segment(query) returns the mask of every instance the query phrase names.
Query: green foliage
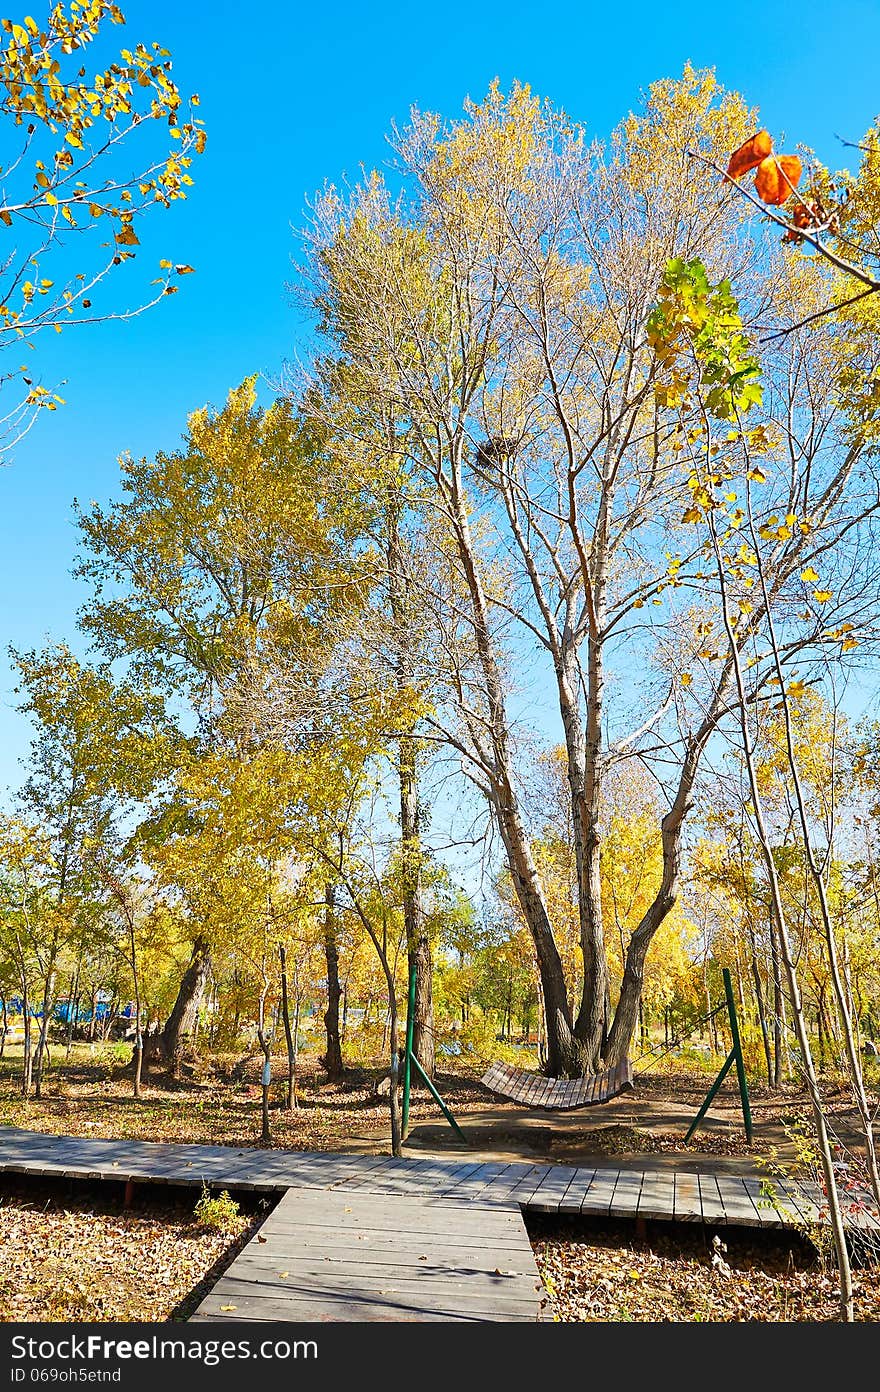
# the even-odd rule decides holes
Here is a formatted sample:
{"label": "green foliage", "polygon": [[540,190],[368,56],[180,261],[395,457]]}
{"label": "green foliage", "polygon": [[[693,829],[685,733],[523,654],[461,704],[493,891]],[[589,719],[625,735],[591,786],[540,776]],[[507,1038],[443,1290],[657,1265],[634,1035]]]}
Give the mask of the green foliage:
{"label": "green foliage", "polygon": [[213,1196],[207,1186],[203,1186],[201,1194],[194,1208],[194,1215],[197,1225],[203,1229],[224,1232],[234,1229],[240,1216],[239,1205],[225,1189],[217,1196]]}
{"label": "green foliage", "polygon": [[671,374],[655,388],[659,404],[672,408],[685,403],[691,384],[687,368],[682,366],[682,359],[690,358],[697,372],[699,385],[705,390],[705,405],[709,412],[720,420],[732,420],[762,402],[761,366],[745,333],[738,303],[726,278],[712,286],[700,257],[686,261],[675,257],[668,262],[659,290],[659,298],[647,320],[647,337],[660,366]]}

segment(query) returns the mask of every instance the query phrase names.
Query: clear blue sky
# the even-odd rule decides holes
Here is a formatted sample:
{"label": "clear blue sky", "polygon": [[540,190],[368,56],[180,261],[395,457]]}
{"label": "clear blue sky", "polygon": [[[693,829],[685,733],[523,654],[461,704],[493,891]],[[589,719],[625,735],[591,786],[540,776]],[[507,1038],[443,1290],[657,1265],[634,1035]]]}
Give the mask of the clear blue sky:
{"label": "clear blue sky", "polygon": [[[478,100],[496,75],[504,87],[517,77],[602,137],[633,107],[652,80],[679,75],[686,61],[713,67],[723,85],[741,90],[777,137],[806,141],[831,165],[848,163],[837,135],[856,141],[880,111],[880,2],[869,0],[717,8],[683,3],[491,3],[301,5],[265,0],[260,4],[120,0],[128,25],[110,32],[119,47],[158,40],[173,52],[175,77],[185,92],[198,91],[209,138],[187,201],[153,217],[152,230],[141,233],[143,259],[167,256],[198,268],[180,283],[180,292],[140,319],[52,335],[39,358],[45,381],[66,377],[64,409],[40,419],[0,479],[0,794],[18,782],[28,726],[14,711],[6,648],[74,637],[75,612],[86,597],[69,576],[75,545],[71,500],[109,499],[116,487],[118,454],[127,450],[139,456],[177,447],[189,411],[209,401],[220,405],[230,387],[252,372],[275,375],[307,331],[287,296],[293,226],[301,224],[306,198],[323,184],[383,162],[391,120],[404,121],[412,104],[455,118],[468,95]],[[37,0],[21,0],[22,8],[2,10],[12,18],[44,13]]]}

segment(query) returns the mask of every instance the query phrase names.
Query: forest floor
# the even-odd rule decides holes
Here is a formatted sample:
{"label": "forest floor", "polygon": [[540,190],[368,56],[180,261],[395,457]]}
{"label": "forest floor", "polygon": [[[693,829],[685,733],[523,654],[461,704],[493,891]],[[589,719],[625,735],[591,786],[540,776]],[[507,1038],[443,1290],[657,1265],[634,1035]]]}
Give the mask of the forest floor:
{"label": "forest floor", "polygon": [[252,1200],[247,1211],[225,1217],[221,1230],[201,1225],[194,1212],[197,1194],[147,1191],[134,1208],[125,1208],[123,1186],[103,1184],[66,1185],[42,1179],[5,1176],[0,1181],[0,1322],[72,1321],[77,1323],[111,1321],[156,1322],[187,1319],[266,1215],[267,1201]]}
{"label": "forest floor", "polygon": [[[558,1114],[524,1108],[492,1096],[479,1084],[480,1068],[438,1071],[436,1084],[469,1140],[465,1151],[427,1091],[414,1091],[406,1154],[462,1154],[474,1159],[682,1168],[796,1172],[803,1149],[799,1137],[810,1112],[805,1094],[793,1085],[775,1093],[756,1083],[750,1085],[754,1138],[746,1142],[736,1083],[728,1077],[690,1145],[683,1140],[718,1068],[677,1063],[660,1072],[637,1074],[634,1089],[596,1108]],[[559,1321],[827,1321],[836,1317],[834,1272],[806,1234],[654,1223],[638,1234],[634,1224],[531,1217],[527,1221],[538,1263]],[[193,1223],[192,1197],[178,1205],[144,1199],[144,1209],[122,1210],[120,1196],[77,1197],[20,1193],[12,1176],[3,1176],[0,1190],[0,1320],[173,1320],[194,1307],[194,1294],[232,1257],[256,1220],[244,1214],[236,1231],[204,1232]],[[131,1079],[114,1046],[76,1046],[68,1066],[58,1050],[39,1099],[18,1096],[16,1052],[0,1061],[0,1123],[60,1134],[244,1146],[260,1144],[260,1059],[255,1055],[196,1062],[176,1084],[149,1078],[140,1102],[131,1097]],[[380,1068],[352,1067],[341,1084],[328,1084],[315,1058],[302,1059],[296,1111],[281,1110],[283,1066],[278,1059],[272,1116],[274,1147],[389,1154],[387,1099],[377,1095]],[[842,1153],[858,1168],[857,1132],[847,1091],[829,1078],[824,1089],[831,1127]],[[880,1263],[871,1257],[856,1272],[857,1319],[880,1320]]]}

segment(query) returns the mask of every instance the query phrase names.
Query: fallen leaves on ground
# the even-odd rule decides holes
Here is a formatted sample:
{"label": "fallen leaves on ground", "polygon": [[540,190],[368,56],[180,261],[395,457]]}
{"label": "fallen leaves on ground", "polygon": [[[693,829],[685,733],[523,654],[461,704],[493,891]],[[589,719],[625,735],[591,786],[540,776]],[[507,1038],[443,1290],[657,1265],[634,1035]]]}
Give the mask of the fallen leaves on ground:
{"label": "fallen leaves on ground", "polygon": [[[541,1277],[549,1293],[555,1319],[564,1322],[761,1322],[834,1321],[838,1315],[836,1272],[823,1264],[805,1238],[726,1227],[719,1233],[690,1224],[651,1224],[645,1238],[637,1238],[632,1224],[543,1218],[528,1214],[527,1223]],[[858,1321],[880,1320],[880,1266],[870,1266],[854,1271],[855,1316]]]}
{"label": "fallen leaves on ground", "polygon": [[64,1321],[82,1322],[105,1321],[161,1322],[177,1316],[178,1311],[219,1261],[232,1258],[262,1217],[239,1216],[224,1233],[201,1231],[194,1221],[191,1202],[151,1202],[142,1211],[122,1209],[119,1202],[100,1192],[62,1201],[49,1186],[43,1193],[31,1187],[26,1191],[7,1193],[0,1201],[0,1320],[7,1322]]}

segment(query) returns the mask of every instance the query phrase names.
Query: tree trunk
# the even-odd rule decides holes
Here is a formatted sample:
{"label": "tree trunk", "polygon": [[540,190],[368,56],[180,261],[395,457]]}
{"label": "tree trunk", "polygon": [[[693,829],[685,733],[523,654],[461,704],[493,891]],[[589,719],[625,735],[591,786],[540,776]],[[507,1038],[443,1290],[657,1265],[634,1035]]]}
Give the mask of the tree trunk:
{"label": "tree trunk", "polygon": [[771,958],[773,973],[774,1014],[773,1023],[773,1087],[778,1090],[782,1086],[783,1076],[788,1079],[789,1073],[786,1049],[787,1025],[786,1003],[782,980],[782,972],[779,951],[775,933],[771,931]]}
{"label": "tree trunk", "polygon": [[339,1082],[344,1076],[344,1065],[341,1046],[340,1027],[340,1004],[341,994],[339,974],[338,943],[334,906],[334,887],[330,882],[325,886],[324,947],[327,971],[327,1006],[324,1016],[326,1039],[326,1048],[323,1062],[329,1082]]}
{"label": "tree trunk", "polygon": [[413,1052],[427,1075],[433,1077],[435,1066],[435,1049],[433,1003],[433,962],[423,898],[420,834],[419,821],[416,740],[406,734],[398,741],[398,765],[401,825],[401,848],[402,900],[409,972],[415,971],[415,1000],[413,1034]]}
{"label": "tree trunk", "polygon": [[[410,730],[399,737],[397,751],[400,815],[401,892],[409,974],[416,972],[412,1044],[413,1052],[427,1075],[433,1076],[435,1065],[433,1004],[433,965],[423,900],[422,859],[418,797],[418,742]],[[388,490],[386,509],[386,529],[389,609],[392,617],[396,687],[402,698],[411,686],[413,659],[411,644],[412,620],[412,582],[400,537],[400,521],[403,503],[399,489],[392,484]]]}
{"label": "tree trunk", "polygon": [[751,923],[747,923],[747,929],[750,952],[750,965],[754,985],[757,1010],[763,1045],[769,1088],[774,1088],[773,1067],[773,1060],[761,978],[757,957],[757,950],[754,929]]}
{"label": "tree trunk", "polygon": [[209,945],[205,939],[199,938],[194,942],[191,960],[182,980],[177,997],[162,1032],[155,1037],[161,1064],[174,1076],[178,1074],[183,1053],[193,1032],[198,1008],[211,972],[211,962]]}
{"label": "tree trunk", "polygon": [[289,1006],[286,946],[279,942],[279,951],[282,999],[281,1004],[281,1011],[287,1049],[288,1069],[286,1099],[286,1107],[288,1111],[296,1109],[296,1045],[291,1026]]}
{"label": "tree trunk", "polygon": [[48,1049],[48,1035],[49,1021],[53,998],[56,975],[54,966],[49,971],[45,980],[42,1007],[42,1018],[39,1032],[33,1072],[34,1093],[36,1098],[40,1099],[42,1095],[42,1082],[44,1062]]}
{"label": "tree trunk", "polygon": [[30,1005],[26,977],[22,971],[22,1000],[24,1037],[23,1050],[21,1093],[23,1098],[28,1099],[31,1093],[33,1060],[32,1051],[32,1023],[30,1013]]}
{"label": "tree trunk", "polygon": [[68,1007],[68,1015],[66,1045],[66,1062],[69,1063],[71,1051],[74,1026],[78,1007],[80,968],[80,961],[78,957],[74,975],[72,979]]}

